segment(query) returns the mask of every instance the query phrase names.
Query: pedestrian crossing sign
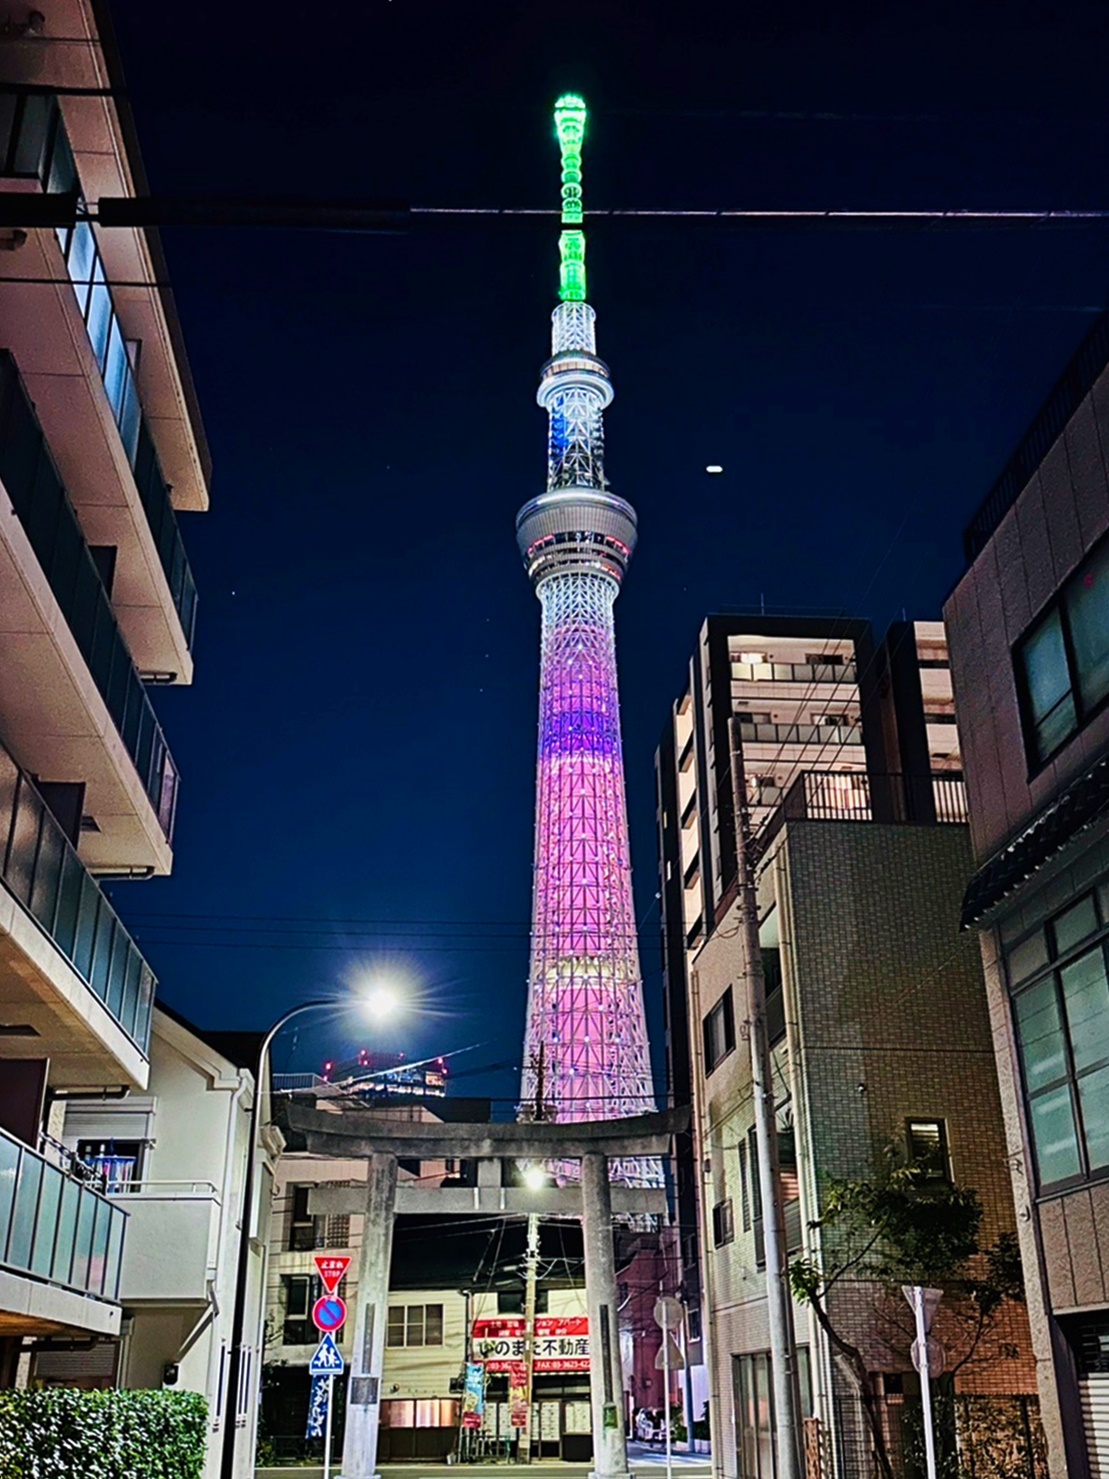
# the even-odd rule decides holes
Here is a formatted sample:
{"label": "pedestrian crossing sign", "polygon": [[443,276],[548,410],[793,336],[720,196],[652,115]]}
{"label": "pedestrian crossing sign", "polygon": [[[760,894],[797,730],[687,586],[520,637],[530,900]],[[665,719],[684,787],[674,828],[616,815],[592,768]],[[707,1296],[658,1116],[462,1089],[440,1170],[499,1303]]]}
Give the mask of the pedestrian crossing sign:
{"label": "pedestrian crossing sign", "polygon": [[327,1332],[323,1337],[310,1363],[309,1371],[312,1376],[330,1376],[341,1375],[344,1370],[344,1360],[336,1345],[333,1335]]}

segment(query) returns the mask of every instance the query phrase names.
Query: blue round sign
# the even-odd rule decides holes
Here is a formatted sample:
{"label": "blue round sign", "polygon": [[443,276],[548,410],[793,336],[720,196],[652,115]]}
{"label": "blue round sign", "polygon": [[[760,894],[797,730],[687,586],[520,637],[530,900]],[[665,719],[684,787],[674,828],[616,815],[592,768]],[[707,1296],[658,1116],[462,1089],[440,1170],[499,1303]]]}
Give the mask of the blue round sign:
{"label": "blue round sign", "polygon": [[336,1295],[325,1295],[318,1299],[313,1306],[312,1319],[316,1328],[324,1333],[332,1333],[338,1331],[345,1323],[347,1316],[347,1307],[343,1299]]}

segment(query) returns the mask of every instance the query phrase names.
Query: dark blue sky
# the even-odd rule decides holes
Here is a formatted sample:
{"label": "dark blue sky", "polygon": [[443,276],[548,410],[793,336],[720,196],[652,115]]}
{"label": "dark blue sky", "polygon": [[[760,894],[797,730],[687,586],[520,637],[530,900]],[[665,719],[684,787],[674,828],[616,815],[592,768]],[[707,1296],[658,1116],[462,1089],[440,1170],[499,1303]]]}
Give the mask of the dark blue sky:
{"label": "dark blue sky", "polygon": [[[385,237],[203,230],[167,232],[166,245],[215,463],[211,513],[182,518],[201,594],[195,688],[155,695],[183,778],[173,879],[112,889],[176,1006],[204,1026],[260,1027],[299,998],[339,987],[361,968],[403,964],[421,984],[419,1013],[380,1041],[418,1055],[483,1043],[457,1066],[518,1061],[526,986],[539,610],[514,550],[514,512],[544,481],[545,418],[533,402],[557,280],[554,223],[549,230],[498,225]],[[637,0],[559,7],[526,0],[375,0],[327,8],[241,2],[205,12],[176,0],[113,0],[146,165],[155,191],[395,199],[419,205],[555,205],[559,178],[549,110],[560,89],[582,90],[592,110],[585,159],[586,206],[1106,207],[1109,118],[1103,99],[1109,4],[683,4]],[[609,478],[640,512],[641,542],[617,609],[626,757],[646,986],[657,1057],[661,1047],[652,756],[703,615],[724,605],[846,609],[883,625],[901,614],[933,618],[961,568],[960,532],[1104,298],[1109,229],[727,231],[715,227],[599,224],[590,230],[590,295],[618,394],[607,420]],[[305,1063],[341,1050],[346,1027],[304,1034]],[[515,1074],[460,1077],[457,1088],[511,1096]]]}

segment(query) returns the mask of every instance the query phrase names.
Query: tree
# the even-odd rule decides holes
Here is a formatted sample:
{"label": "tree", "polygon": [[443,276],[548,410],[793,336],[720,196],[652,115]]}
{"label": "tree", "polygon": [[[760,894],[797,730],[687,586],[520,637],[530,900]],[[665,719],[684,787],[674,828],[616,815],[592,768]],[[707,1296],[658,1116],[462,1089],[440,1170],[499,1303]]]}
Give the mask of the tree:
{"label": "tree", "polygon": [[[952,1376],[973,1358],[1006,1300],[1024,1298],[1016,1235],[1004,1232],[991,1247],[981,1246],[982,1204],[976,1191],[926,1176],[919,1166],[898,1164],[894,1150],[886,1153],[877,1173],[869,1179],[830,1181],[825,1188],[822,1218],[810,1225],[822,1230],[823,1258],[793,1260],[789,1273],[795,1298],[811,1307],[830,1344],[846,1360],[856,1380],[876,1462],[884,1479],[895,1479],[885,1435],[879,1393],[864,1354],[839,1325],[828,1300],[833,1290],[848,1278],[874,1281],[900,1302],[899,1286],[913,1283],[944,1289],[947,1307],[961,1332],[959,1356],[950,1369]],[[911,1326],[907,1320],[901,1332],[911,1338]]]}

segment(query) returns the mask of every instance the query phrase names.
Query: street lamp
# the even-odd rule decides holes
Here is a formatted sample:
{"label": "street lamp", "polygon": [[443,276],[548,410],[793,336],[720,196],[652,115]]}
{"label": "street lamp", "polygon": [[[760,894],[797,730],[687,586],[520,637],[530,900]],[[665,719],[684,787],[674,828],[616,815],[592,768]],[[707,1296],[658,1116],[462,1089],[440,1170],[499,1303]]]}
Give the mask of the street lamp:
{"label": "street lamp", "polygon": [[[247,1154],[241,1208],[241,1217],[226,1395],[220,1479],[235,1479],[235,1451],[243,1369],[242,1351],[245,1322],[250,1259],[250,1238],[261,1105],[267,1057],[274,1040],[287,1024],[299,1016],[312,1011],[337,1008],[349,1004],[342,998],[326,998],[306,1002],[290,1009],[278,1018],[264,1035],[259,1048],[249,1126]],[[361,994],[360,1003],[370,1016],[381,1019],[393,1014],[399,1008],[400,996],[385,982],[372,982]],[[249,1455],[249,1465],[253,1472],[253,1455]]]}

